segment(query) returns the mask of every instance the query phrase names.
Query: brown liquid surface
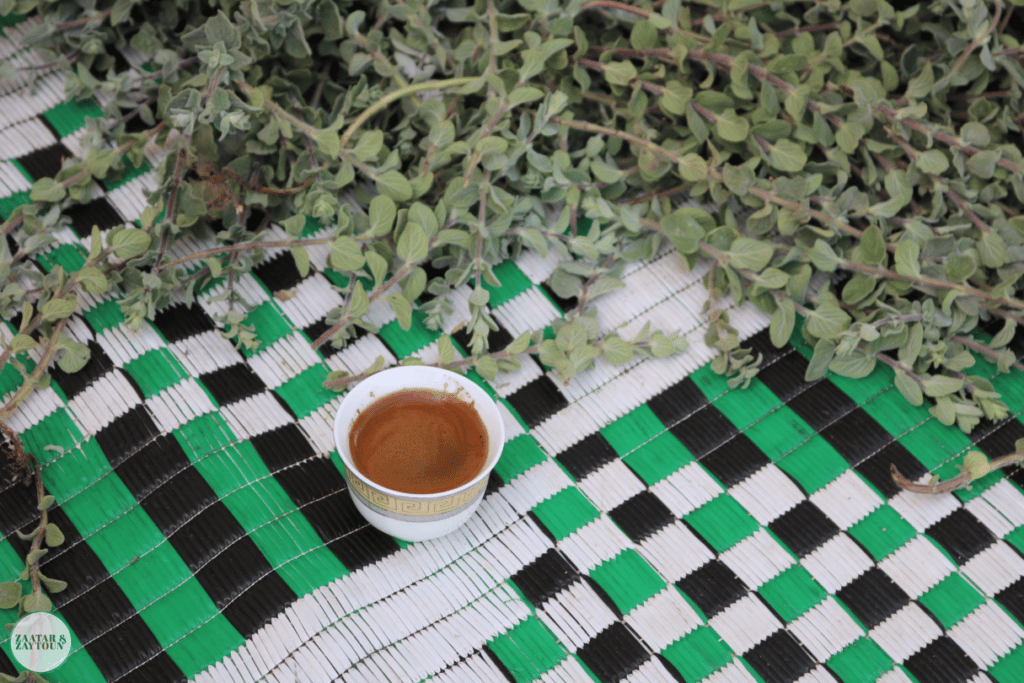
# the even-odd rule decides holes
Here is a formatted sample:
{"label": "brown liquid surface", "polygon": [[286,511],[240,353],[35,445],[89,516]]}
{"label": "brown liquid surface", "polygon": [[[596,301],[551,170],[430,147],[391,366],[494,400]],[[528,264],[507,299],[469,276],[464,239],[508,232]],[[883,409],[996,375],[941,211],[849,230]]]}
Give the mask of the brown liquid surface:
{"label": "brown liquid surface", "polygon": [[453,489],[471,481],[482,469],[488,456],[488,441],[485,427],[474,406],[447,393],[424,389],[410,389],[384,396],[368,406],[354,420],[349,436],[349,449],[357,469],[377,484],[396,491],[417,494],[437,493]]}

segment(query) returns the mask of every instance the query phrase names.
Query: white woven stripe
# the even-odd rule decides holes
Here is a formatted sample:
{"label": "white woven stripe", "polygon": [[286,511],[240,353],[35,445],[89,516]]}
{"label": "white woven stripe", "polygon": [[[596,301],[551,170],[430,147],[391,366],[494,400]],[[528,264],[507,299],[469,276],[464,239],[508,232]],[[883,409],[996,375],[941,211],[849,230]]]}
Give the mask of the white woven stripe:
{"label": "white woven stripe", "polygon": [[[7,420],[7,424],[16,432],[20,433],[39,423],[56,410],[64,405],[63,402],[53,389],[49,387],[37,387],[24,400],[13,415]],[[17,391],[12,391],[2,398],[5,403]]]}
{"label": "white woven stripe", "polygon": [[681,521],[675,521],[644,540],[637,549],[640,554],[658,573],[662,578],[669,582],[675,582],[714,559],[714,553],[687,527]]}
{"label": "white woven stripe", "polygon": [[633,543],[603,512],[602,515],[558,542],[558,548],[581,571],[588,573],[599,564],[614,557],[622,550],[633,547]]}
{"label": "white woven stripe", "polygon": [[742,664],[738,660],[733,660],[732,662],[702,681],[702,683],[759,683]]}
{"label": "white woven stripe", "polygon": [[[1005,541],[999,540],[969,560],[962,568],[962,574],[969,579],[988,597],[992,597],[1024,576],[1024,560]],[[946,556],[941,556],[944,561]]]}
{"label": "white woven stripe", "polygon": [[344,302],[340,293],[334,289],[331,282],[321,274],[314,274],[299,283],[295,288],[295,296],[285,301],[278,301],[282,313],[298,327],[303,328],[322,320],[331,309],[342,306]]}
{"label": "white woven stripe", "polygon": [[918,536],[880,562],[878,566],[911,598],[916,599],[956,569],[952,562],[931,542],[926,537]]}
{"label": "white woven stripe", "polygon": [[872,559],[847,535],[841,532],[802,559],[801,563],[815,579],[830,593],[834,593],[874,565]]}
{"label": "white woven stripe", "polygon": [[499,489],[495,494],[505,499],[518,515],[524,514],[530,510],[537,504],[565,488],[573,485],[572,480],[558,464],[552,460],[547,460],[534,466],[515,478],[507,485]]}
{"label": "white woven stripe", "polygon": [[1014,529],[1024,524],[1024,494],[1007,479],[1002,479],[982,493],[983,494],[963,505],[976,516],[994,535],[1001,538]]}
{"label": "white woven stripe", "polygon": [[842,529],[848,529],[885,502],[863,479],[856,471],[849,470],[823,488],[810,496],[811,502],[824,512],[827,517]]}
{"label": "white woven stripe", "polygon": [[0,155],[4,159],[13,159],[24,156],[39,149],[55,144],[57,140],[47,127],[35,117],[17,123],[5,129],[0,131]]}
{"label": "white woven stripe", "polygon": [[576,483],[578,488],[601,512],[607,512],[646,489],[642,481],[619,459],[615,459]]}
{"label": "white woven stripe", "polygon": [[68,403],[68,410],[79,419],[85,429],[84,434],[94,434],[140,402],[135,390],[119,369],[108,373],[99,378]]}
{"label": "white woven stripe", "polygon": [[4,196],[10,196],[17,192],[29,191],[32,186],[31,181],[27,178],[16,168],[12,162],[5,160],[0,162],[0,184],[4,189]]}
{"label": "white woven stripe", "polygon": [[616,621],[617,617],[586,582],[576,581],[546,601],[541,608],[537,609],[537,617],[546,624],[560,641],[574,650],[578,650],[596,635]]}
{"label": "white woven stripe", "polygon": [[917,603],[910,603],[870,631],[869,636],[895,661],[901,663],[928,644],[942,635],[942,630]]}
{"label": "white woven stripe", "polygon": [[191,377],[166,389],[146,400],[147,407],[161,431],[166,433],[206,413],[215,411],[216,408],[206,392],[193,377]]}
{"label": "white woven stripe", "polygon": [[697,462],[692,462],[649,488],[676,516],[681,518],[705,504],[723,492],[721,485]]}
{"label": "white woven stripe", "polygon": [[1024,630],[1002,609],[995,602],[987,601],[949,630],[948,634],[976,663],[985,668],[989,667],[1019,645],[1024,639]]}
{"label": "white woven stripe", "polygon": [[385,368],[395,364],[397,360],[387,347],[375,335],[368,335],[347,344],[338,352],[329,357],[326,364],[333,370],[343,370],[353,375],[361,373],[372,365],[379,355],[385,358]]}
{"label": "white woven stripe", "polygon": [[677,679],[666,669],[664,664],[659,659],[648,659],[642,665],[623,680],[627,683],[676,683]]}
{"label": "white woven stripe", "polygon": [[669,586],[632,610],[623,620],[626,624],[630,626],[647,646],[655,651],[660,651],[698,626],[703,625],[703,620],[674,586]]}
{"label": "white woven stripe", "polygon": [[269,392],[263,392],[221,407],[220,414],[236,436],[244,440],[292,423],[291,417]]}
{"label": "white woven stripe", "polygon": [[[952,513],[961,505],[959,501],[952,493],[924,496],[904,491],[889,499],[889,505],[895,510],[920,533],[925,531],[928,527]],[[925,480],[931,475],[925,475]]]}
{"label": "white woven stripe", "polygon": [[546,296],[538,289],[531,288],[492,310],[493,316],[513,337],[517,337],[524,332],[531,331],[545,327],[552,320],[560,316],[559,312]]}
{"label": "white woven stripe", "polygon": [[746,595],[712,618],[708,624],[736,653],[741,655],[779,629],[783,627],[782,623],[773,615],[763,603],[750,595]]}
{"label": "white woven stripe", "polygon": [[274,389],[311,367],[320,363],[321,358],[301,333],[295,332],[276,341],[271,346],[261,345],[254,356],[248,360],[249,366],[269,388]]}
{"label": "white woven stripe", "polygon": [[721,555],[719,559],[731,569],[747,586],[754,589],[781,573],[796,561],[765,529],[761,528],[752,535],[741,541]]}
{"label": "white woven stripe", "polygon": [[156,185],[156,175],[153,170],[129,181],[106,193],[107,200],[121,216],[126,221],[133,221],[139,218],[148,204],[143,191]]}
{"label": "white woven stripe", "polygon": [[335,449],[334,434],[334,419],[342,398],[339,396],[312,413],[298,421],[299,426],[318,455],[327,455]]}
{"label": "white woven stripe", "polygon": [[743,481],[729,489],[728,494],[738,501],[761,525],[766,525],[790,510],[806,498],[792,480],[774,464],[768,464]]}
{"label": "white woven stripe", "polygon": [[843,608],[839,605],[834,597],[830,595],[822,602],[809,610],[788,626],[789,630],[819,662],[824,662],[851,643],[865,634],[863,630]]}
{"label": "white woven stripe", "polygon": [[545,257],[535,250],[525,250],[516,262],[518,267],[534,285],[538,285],[548,279],[557,267],[561,260],[556,251],[549,249]]}

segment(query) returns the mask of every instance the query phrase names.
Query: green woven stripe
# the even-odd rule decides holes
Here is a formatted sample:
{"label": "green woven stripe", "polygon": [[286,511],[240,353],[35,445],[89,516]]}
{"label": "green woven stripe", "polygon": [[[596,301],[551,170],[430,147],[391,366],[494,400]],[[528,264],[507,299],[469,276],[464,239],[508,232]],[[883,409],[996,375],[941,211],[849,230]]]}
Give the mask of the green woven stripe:
{"label": "green woven stripe", "polygon": [[649,407],[643,404],[599,431],[619,455],[626,455],[646,442],[665,431],[665,427]]}
{"label": "green woven stripe", "polygon": [[[68,515],[83,537],[87,538],[101,530],[109,521],[128,513],[136,504],[135,499],[115,473],[109,472],[89,486],[87,495],[78,495],[62,501],[58,498],[62,508]],[[125,564],[141,550],[148,550],[152,545],[136,548],[134,539],[126,539],[124,549],[114,551],[114,555],[108,558],[116,567]]]}
{"label": "green woven stripe", "polygon": [[503,481],[507,483],[530,468],[547,460],[547,456],[540,447],[535,438],[528,434],[522,434],[508,441],[504,444],[501,457],[496,465],[494,470]]}
{"label": "green woven stripe", "polygon": [[824,600],[827,596],[827,592],[810,574],[803,566],[797,564],[766,582],[757,591],[787,624],[793,621]]}
{"label": "green woven stripe", "polygon": [[999,683],[1024,683],[1024,644],[1018,646],[986,670]]}
{"label": "green woven stripe", "polygon": [[124,365],[124,369],[138,384],[145,398],[147,399],[176,384],[188,378],[189,374],[180,364],[171,352],[164,348],[160,348],[146,353]]}
{"label": "green woven stripe", "polygon": [[926,593],[919,598],[919,602],[927,608],[939,621],[945,629],[949,629],[985,602],[985,597],[957,573],[953,573],[934,586]]}
{"label": "green woven stripe", "polygon": [[[163,647],[167,647],[206,622],[210,622],[218,632],[220,642],[236,642],[242,637],[227,619],[218,614],[217,608],[197,579],[190,577],[179,586],[141,612],[142,617]],[[183,662],[187,666],[196,664],[189,662]]]}
{"label": "green woven stripe", "polygon": [[843,683],[874,683],[880,676],[893,668],[894,662],[881,648],[878,644],[866,637],[862,637],[830,658],[827,663],[828,667],[839,676]]}
{"label": "green woven stripe", "polygon": [[16,208],[30,202],[28,191],[20,191],[5,197],[0,197],[0,215],[5,219],[9,218]]}
{"label": "green woven stripe", "polygon": [[672,434],[666,431],[623,457],[623,461],[649,486],[654,484],[674,473],[694,459],[689,450]]}
{"label": "green woven stripe", "polygon": [[777,462],[778,466],[788,474],[810,494],[822,488],[849,469],[847,461],[820,435],[815,435],[804,444]]}
{"label": "green woven stripe", "polygon": [[[82,435],[65,408],[59,408],[20,434],[21,438],[26,451],[34,454],[42,465],[60,457],[59,451],[47,450],[46,446],[55,446],[67,450],[74,448],[82,440]],[[50,478],[46,479],[48,487]],[[61,458],[69,460],[73,458]]]}
{"label": "green woven stripe", "polygon": [[745,432],[746,436],[768,457],[775,463],[815,436],[814,430],[787,405],[780,405],[773,411],[749,427]]}
{"label": "green woven stripe", "polygon": [[325,365],[318,364],[312,366],[275,389],[275,393],[282,398],[299,419],[303,419],[337,397],[337,393],[322,386],[329,370]]}
{"label": "green woven stripe", "polygon": [[485,281],[481,284],[490,294],[489,305],[492,309],[500,306],[525,291],[533,287],[533,283],[529,279],[511,259],[507,259],[492,269],[495,275],[501,283],[501,287],[494,287]]}
{"label": "green woven stripe", "polygon": [[857,523],[848,529],[848,533],[855,539],[869,552],[876,562],[883,559],[915,537],[917,533],[911,524],[905,520],[889,505],[882,505],[873,511]]}
{"label": "green woven stripe", "polygon": [[57,265],[62,266],[66,272],[74,272],[79,270],[85,265],[86,255],[83,249],[79,245],[63,244],[45,254],[41,254],[37,259],[40,264],[49,272]]}
{"label": "green woven stripe", "polygon": [[571,487],[562,490],[534,507],[533,512],[557,540],[563,539],[600,516],[599,510],[590,503],[577,488]]}
{"label": "green woven stripe", "polygon": [[267,301],[253,308],[249,313],[246,320],[246,325],[252,325],[258,332],[260,345],[255,352],[247,349],[242,350],[246,358],[250,358],[277,341],[293,332],[292,326],[282,314],[273,301]]}
{"label": "green woven stripe", "polygon": [[113,299],[109,299],[84,312],[83,316],[96,331],[100,333],[124,323],[125,319],[118,302]]}
{"label": "green woven stripe", "polygon": [[734,656],[728,645],[710,627],[700,626],[671,644],[662,651],[662,655],[675,667],[687,682],[703,680],[731,662]]}
{"label": "green woven stripe", "polygon": [[[720,395],[716,394],[708,396],[709,400],[714,400],[714,407],[723,413],[738,430],[743,431],[767,415],[773,410],[782,405],[780,399],[762,382],[755,378],[745,390],[741,391],[732,390]],[[715,392],[720,388],[720,384],[703,382],[698,384],[703,392]]]}
{"label": "green woven stripe", "polygon": [[606,592],[622,613],[627,613],[650,598],[664,590],[666,583],[650,565],[634,549],[626,549],[611,559],[600,564],[591,571],[590,575]]}
{"label": "green woven stripe", "polygon": [[531,616],[525,619],[508,631],[488,642],[487,646],[505,666],[518,683],[536,680],[544,673],[566,658],[567,653],[547,627],[536,618]]}
{"label": "green woven stripe", "polygon": [[86,117],[102,118],[102,110],[93,100],[75,100],[59,104],[44,113],[44,117],[50,122],[61,138],[75,132],[84,126]]}
{"label": "green woven stripe", "polygon": [[757,531],[759,524],[735,499],[728,495],[720,495],[684,517],[685,521],[692,527],[719,553],[724,552],[740,541]]}
{"label": "green woven stripe", "polygon": [[420,311],[413,311],[411,325],[408,331],[402,330],[397,320],[388,323],[381,327],[378,336],[383,340],[399,359],[408,357],[420,351],[441,336],[439,332],[427,329],[423,322],[427,316]]}

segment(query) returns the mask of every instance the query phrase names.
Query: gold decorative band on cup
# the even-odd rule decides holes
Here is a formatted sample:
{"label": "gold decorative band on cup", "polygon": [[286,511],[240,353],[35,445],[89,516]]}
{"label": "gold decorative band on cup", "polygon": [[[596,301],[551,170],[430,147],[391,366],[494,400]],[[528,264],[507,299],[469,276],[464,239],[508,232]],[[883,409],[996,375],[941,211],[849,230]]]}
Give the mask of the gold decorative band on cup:
{"label": "gold decorative band on cup", "polygon": [[428,500],[410,500],[386,494],[370,486],[355,476],[348,476],[348,485],[365,501],[389,516],[408,516],[421,517],[436,516],[454,512],[459,508],[470,503],[482,492],[486,485],[486,480],[481,481],[475,486],[462,492],[443,498]]}

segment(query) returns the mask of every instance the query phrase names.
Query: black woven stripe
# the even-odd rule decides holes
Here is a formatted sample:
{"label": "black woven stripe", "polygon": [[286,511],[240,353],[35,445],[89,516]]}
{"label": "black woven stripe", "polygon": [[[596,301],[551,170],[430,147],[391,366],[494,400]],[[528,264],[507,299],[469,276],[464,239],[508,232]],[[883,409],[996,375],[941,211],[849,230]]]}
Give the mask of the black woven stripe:
{"label": "black woven stripe", "polygon": [[920,681],[931,683],[964,683],[974,677],[978,670],[972,659],[948,636],[943,635],[910,657],[904,664],[910,673]]}
{"label": "black woven stripe", "polygon": [[294,258],[288,251],[252,268],[252,273],[267,286],[269,290],[273,292],[291,289],[304,279],[296,267]]}
{"label": "black woven stripe", "polygon": [[[166,483],[175,496],[180,492],[191,498],[191,489],[180,490],[182,486],[171,481],[176,475],[191,468],[192,464],[176,439],[167,433],[159,436],[147,444],[132,456],[121,461],[117,468],[117,473],[121,480],[137,500],[141,500]],[[197,510],[208,502],[206,498],[211,491],[204,481],[201,490],[197,492],[199,500]]]}
{"label": "black woven stripe", "polygon": [[0,649],[0,673],[2,673],[11,676],[12,678],[17,676],[18,672],[14,665],[4,652]]}
{"label": "black woven stripe", "polygon": [[508,401],[530,428],[533,428],[568,405],[568,402],[552,380],[545,375],[533,380],[506,398]]}
{"label": "black woven stripe", "polygon": [[275,478],[310,523],[322,541],[327,545],[367,525],[358,512],[350,496],[346,483],[332,462],[322,458],[312,458],[292,467],[282,469],[274,474]]}
{"label": "black woven stripe", "polygon": [[114,364],[104,351],[100,345],[93,340],[88,340],[86,344],[90,351],[90,359],[83,368],[74,373],[66,373],[55,364],[50,370],[51,379],[59,387],[69,401],[79,394],[97,379],[108,372],[114,369]]}
{"label": "black woven stripe", "polygon": [[897,441],[893,441],[871,457],[856,465],[855,469],[883,495],[887,498],[892,498],[904,490],[893,481],[891,473],[891,467],[895,466],[899,472],[910,480],[915,481],[929,471],[904,446]]}
{"label": "black woven stripe", "polygon": [[614,449],[600,433],[593,433],[556,456],[559,463],[578,481],[610,462],[617,459],[618,455]]}
{"label": "black woven stripe", "polygon": [[728,567],[716,559],[707,563],[674,584],[689,597],[699,608],[708,620],[748,593],[749,589],[743,581]]}
{"label": "black woven stripe", "polygon": [[800,354],[794,352],[784,355],[775,362],[760,370],[757,376],[781,401],[786,402],[807,389],[809,385],[805,382],[804,377],[808,363]]}
{"label": "black woven stripe", "polygon": [[71,227],[80,238],[89,238],[93,225],[104,231],[126,222],[104,196],[83,204],[76,204],[65,209],[64,213],[71,221]]}
{"label": "black woven stripe", "polygon": [[740,433],[709,453],[700,460],[701,464],[706,468],[727,488],[737,484],[772,462],[745,434]]}
{"label": "black woven stripe", "polygon": [[554,548],[550,548],[532,562],[517,572],[511,579],[535,609],[540,609],[547,600],[577,580],[579,572],[565,557]]}
{"label": "black woven stripe", "polygon": [[[503,349],[514,340],[514,336],[497,322],[497,329],[490,330],[487,337],[488,349],[492,352]],[[451,335],[453,340],[457,342],[464,350],[468,351],[471,346],[471,332],[464,327]]]}
{"label": "black woven stripe", "polygon": [[994,596],[997,601],[1002,605],[1016,618],[1018,622],[1024,624],[1024,576]]}
{"label": "black woven stripe", "polygon": [[[215,498],[213,502],[207,505],[192,517],[186,519],[168,538],[193,573],[199,573],[212,562],[216,561],[246,537],[246,532],[225,505]],[[247,587],[258,578],[271,569],[263,556],[250,558],[256,564],[249,573],[239,579],[249,577],[249,581],[241,584],[241,588]],[[218,603],[226,596],[211,594],[211,598]],[[176,480],[192,479],[195,484],[197,478],[179,475]],[[244,573],[248,568],[239,567]]]}
{"label": "black woven stripe", "polygon": [[836,594],[869,631],[911,602],[909,596],[883,571],[877,567],[873,567],[839,590]]}
{"label": "black woven stripe", "polygon": [[[246,638],[250,638],[293,603],[298,597],[283,579],[274,571],[269,571],[231,599],[230,603],[223,608],[223,616]],[[217,559],[198,574],[197,578],[211,596],[216,595],[228,596],[242,575],[236,571],[239,562],[245,562],[251,558],[266,561],[253,542],[247,536],[242,542],[232,547],[229,552]],[[246,580],[256,572],[246,572]]]}
{"label": "black woven stripe", "polygon": [[96,433],[95,439],[106,456],[112,467],[116,467],[123,461],[137,452],[160,435],[160,430],[150,416],[144,404],[139,404],[129,410]]}
{"label": "black woven stripe", "polygon": [[858,465],[893,441],[895,439],[865,411],[859,407],[845,415],[819,433],[827,441],[852,465]]}
{"label": "black woven stripe", "polygon": [[801,557],[805,556],[828,541],[841,530],[816,506],[808,500],[803,500],[795,507],[770,523],[769,527],[788,548]]}
{"label": "black woven stripe", "polygon": [[[183,303],[166,307],[157,313],[153,321],[155,325],[165,337],[168,343],[172,344],[183,339],[216,329],[212,319],[198,306],[187,307]],[[245,360],[243,356],[239,353],[239,361]]]}
{"label": "black woven stripe", "polygon": [[671,433],[699,460],[736,436],[739,432],[726,416],[713,405],[707,405],[677,424],[670,428]]}
{"label": "black woven stripe", "polygon": [[650,408],[666,427],[672,427],[704,406],[709,402],[690,377],[686,377],[649,400],[647,404]]}
{"label": "black woven stripe", "polygon": [[263,392],[268,388],[255,372],[246,363],[237,363],[200,376],[199,380],[210,392],[214,399],[221,407],[250,397]]}
{"label": "black woven stripe", "polygon": [[[329,358],[340,351],[348,345],[369,334],[367,330],[361,327],[356,326],[352,331],[352,336],[346,341],[345,345],[337,347],[328,342],[319,347],[319,351],[325,358]],[[301,329],[311,343],[333,327],[324,320],[320,320]]]}
{"label": "black woven stripe", "polygon": [[1016,451],[1015,442],[1019,439],[1024,438],[1024,425],[1018,419],[1010,418],[994,429],[986,433],[984,437],[975,441],[977,447],[990,457],[998,457]]}
{"label": "black woven stripe", "polygon": [[45,177],[53,177],[60,172],[63,159],[69,159],[75,157],[62,143],[57,142],[49,146],[35,150],[24,156],[18,157],[18,161],[35,181]]}
{"label": "black woven stripe", "polygon": [[837,387],[828,381],[820,381],[810,385],[802,392],[787,400],[787,405],[803,419],[811,427],[818,433],[857,407],[851,399]]}
{"label": "black woven stripe", "polygon": [[815,659],[809,655],[790,633],[784,630],[778,630],[756,645],[742,656],[748,662],[766,683],[793,683],[816,666]]}
{"label": "black woven stripe", "polygon": [[607,514],[634,543],[639,543],[676,519],[670,509],[654,494],[648,490],[644,490],[616,507]]}
{"label": "black woven stripe", "polygon": [[118,683],[138,683],[161,682],[176,683],[188,680],[164,650],[141,666],[133,670],[118,681]]}
{"label": "black woven stripe", "polygon": [[744,345],[750,348],[755,355],[760,354],[762,358],[761,368],[764,369],[772,365],[785,356],[792,355],[798,355],[791,345],[787,344],[781,348],[775,347],[771,342],[769,329],[765,328],[752,336],[745,341]]}
{"label": "black woven stripe", "polygon": [[[49,510],[50,520],[64,532],[65,544],[50,550],[39,564],[44,574],[68,582],[67,590],[50,595],[55,606],[84,645],[88,653],[107,680],[112,681],[157,656],[147,670],[152,672],[149,680],[159,683],[185,680],[185,676],[168,657],[159,657],[162,648],[150,629],[138,615],[127,597],[62,509],[58,506]],[[22,556],[29,550],[29,544],[14,536],[10,540],[15,550]]]}
{"label": "black woven stripe", "polygon": [[366,525],[328,544],[328,547],[349,570],[355,571],[361,568],[375,563],[397,552],[400,548],[393,538],[371,526]]}
{"label": "black woven stripe", "polygon": [[272,474],[284,468],[314,457],[316,453],[298,425],[294,423],[290,423],[283,426],[263,433],[251,438],[250,442]]}
{"label": "black woven stripe", "polygon": [[976,555],[994,543],[997,539],[986,526],[967,510],[961,507],[957,509],[925,530],[928,535],[942,546],[959,565],[963,565]]}
{"label": "black woven stripe", "polygon": [[651,655],[622,622],[615,622],[583,646],[577,653],[580,659],[598,678],[603,683],[617,683],[641,666]]}

